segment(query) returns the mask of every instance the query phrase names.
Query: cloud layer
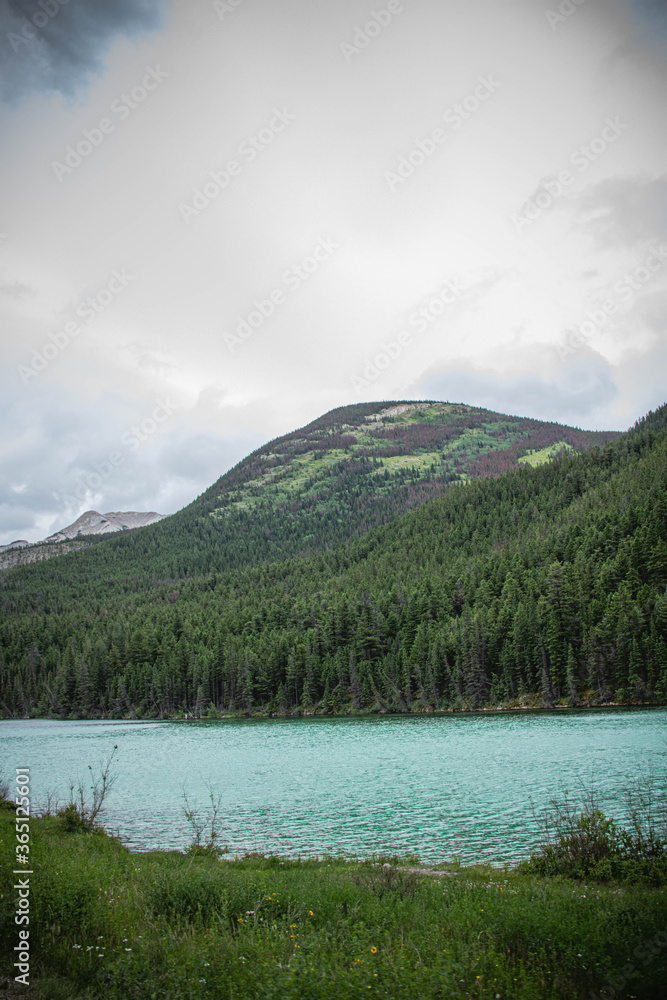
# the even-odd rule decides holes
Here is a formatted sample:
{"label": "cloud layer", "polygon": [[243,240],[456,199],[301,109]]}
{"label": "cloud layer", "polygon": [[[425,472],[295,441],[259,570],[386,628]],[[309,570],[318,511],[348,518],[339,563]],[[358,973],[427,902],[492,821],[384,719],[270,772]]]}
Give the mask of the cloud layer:
{"label": "cloud layer", "polygon": [[103,58],[114,42],[121,37],[136,37],[157,29],[161,25],[164,0],[106,0],[102,3],[88,3],[82,0],[43,0],[39,3],[28,0],[0,0],[0,38],[2,46],[2,57],[0,75],[0,99],[15,103],[35,92],[58,92],[70,98],[75,96],[103,71]]}
{"label": "cloud layer", "polygon": [[469,0],[383,0],[379,3],[249,0],[158,3],[0,0],[2,160],[0,164],[0,338],[3,354],[0,542],[43,537],[87,508],[177,510],[257,445],[307,423],[332,407],[363,400],[442,397],[596,429],[623,429],[664,400],[667,298],[666,6],[649,0],[591,0],[570,6],[547,0]]}

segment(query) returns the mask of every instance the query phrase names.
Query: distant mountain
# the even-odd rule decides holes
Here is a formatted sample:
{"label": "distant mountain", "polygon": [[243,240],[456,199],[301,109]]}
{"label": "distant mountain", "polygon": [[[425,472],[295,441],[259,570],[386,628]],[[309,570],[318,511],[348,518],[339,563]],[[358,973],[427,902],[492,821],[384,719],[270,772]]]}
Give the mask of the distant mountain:
{"label": "distant mountain", "polygon": [[328,714],[621,704],[667,704],[667,406],[649,414],[626,433],[605,435],[497,414],[458,404],[399,402],[343,408],[254,452],[188,507],[165,520],[138,530],[55,543],[84,549],[46,564],[15,568],[0,579],[0,709],[5,716],[148,717],[201,714]]}
{"label": "distant mountain", "polygon": [[30,543],[25,540],[19,540],[0,547],[0,569],[41,561],[82,548],[82,544],[69,544],[75,541],[142,527],[158,522],[168,516],[153,512],[110,512],[102,515],[98,511],[88,510],[73,523],[36,543]]}
{"label": "distant mountain", "polygon": [[186,560],[188,571],[273,560],[325,549],[360,536],[447,492],[451,486],[489,477],[494,478],[523,465],[539,465],[564,452],[576,452],[604,446],[619,437],[619,432],[594,432],[550,422],[507,415],[464,404],[432,401],[394,401],[356,404],[333,410],[304,427],[265,444],[233,468],[159,531],[162,538],[173,531],[188,530],[187,554],[179,541],[179,557]]}
{"label": "distant mountain", "polygon": [[20,549],[25,547],[31,544],[26,540],[17,540],[7,544],[0,545],[0,553],[13,549]]}
{"label": "distant mountain", "polygon": [[[96,538],[76,522],[42,542],[42,548],[0,557],[0,567],[59,555],[85,540],[103,545],[104,553],[87,552],[84,566],[108,587],[110,560],[122,571],[142,580],[147,575],[165,578],[281,560],[349,542],[447,492],[451,487],[477,479],[494,478],[510,470],[545,463],[561,452],[576,452],[603,446],[619,437],[619,432],[592,432],[551,422],[512,416],[461,403],[407,400],[355,404],[334,409],[302,428],[268,442],[237,464],[183,510],[139,533],[122,532],[122,537]],[[56,537],[65,537],[55,548],[52,543]],[[88,511],[82,518],[103,516]],[[106,514],[105,518],[130,516]]]}
{"label": "distant mountain", "polygon": [[75,522],[44,539],[43,543],[59,542],[85,536],[106,534],[145,526],[161,520],[168,516],[154,512],[111,512],[103,514],[93,510],[89,510],[82,514]]}

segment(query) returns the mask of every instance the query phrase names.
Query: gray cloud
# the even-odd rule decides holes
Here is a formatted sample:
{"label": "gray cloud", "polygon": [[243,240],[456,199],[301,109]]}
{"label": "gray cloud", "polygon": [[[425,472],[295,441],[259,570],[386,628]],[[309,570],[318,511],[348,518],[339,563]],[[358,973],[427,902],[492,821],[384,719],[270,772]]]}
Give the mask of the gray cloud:
{"label": "gray cloud", "polygon": [[13,281],[6,283],[0,283],[0,294],[11,299],[22,299],[28,296],[35,296],[35,289],[31,286],[19,281]]}
{"label": "gray cloud", "polygon": [[611,178],[585,190],[578,200],[578,207],[575,225],[578,230],[592,236],[600,248],[635,246],[651,239],[667,239],[667,174],[655,178],[625,177]]}
{"label": "gray cloud", "polygon": [[161,23],[161,16],[166,0],[105,0],[95,3],[84,0],[71,0],[61,7],[63,0],[43,0],[40,6],[35,0],[0,0],[0,44],[1,48],[0,99],[15,105],[33,92],[59,92],[69,97],[76,95],[103,67],[102,59],[109,46],[120,36],[131,37],[155,30]]}
{"label": "gray cloud", "polygon": [[187,413],[177,408],[157,428],[150,418],[156,400],[146,400],[140,405],[126,401],[127,422],[109,417],[109,400],[101,400],[96,407],[87,408],[61,391],[43,388],[39,397],[5,383],[0,402],[0,422],[5,430],[0,488],[0,545],[20,537],[35,541],[71,522],[81,512],[90,507],[104,512],[114,510],[156,510],[169,514],[189,503],[228,469],[263,442],[257,435],[239,435],[191,430],[186,423]]}
{"label": "gray cloud", "polygon": [[[604,407],[608,407],[618,394],[611,367],[599,358],[580,359],[564,368],[556,378],[544,379],[534,375],[504,377],[489,369],[483,369],[461,362],[429,370],[417,383],[414,394],[417,398],[436,399],[470,403],[499,412],[592,427],[595,423],[595,415]],[[626,429],[605,427],[600,429]]]}
{"label": "gray cloud", "polygon": [[634,7],[638,10],[639,14],[649,20],[654,27],[656,23],[667,30],[667,0],[634,0]]}
{"label": "gray cloud", "polygon": [[618,9],[624,13],[629,13],[634,19],[630,29],[622,41],[611,54],[609,58],[609,68],[615,69],[626,60],[630,60],[641,66],[642,72],[650,67],[652,72],[663,77],[667,76],[667,64],[664,57],[664,46],[667,35],[667,0],[630,0],[630,4],[620,4]]}

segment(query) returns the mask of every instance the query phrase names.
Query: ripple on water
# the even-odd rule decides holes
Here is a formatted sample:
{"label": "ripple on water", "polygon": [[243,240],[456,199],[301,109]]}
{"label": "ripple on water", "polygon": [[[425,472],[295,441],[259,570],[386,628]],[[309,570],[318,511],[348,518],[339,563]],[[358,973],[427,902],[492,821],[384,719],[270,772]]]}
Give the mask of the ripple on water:
{"label": "ripple on water", "polygon": [[460,852],[464,858],[510,861],[526,855],[538,838],[529,796],[539,810],[565,787],[574,793],[581,782],[598,786],[607,811],[622,818],[623,791],[650,765],[664,786],[667,769],[666,708],[453,716],[235,720],[188,722],[67,722],[10,720],[0,723],[4,773],[29,763],[37,801],[50,789],[66,799],[70,777],[82,776],[118,743],[119,778],[107,804],[106,825],[119,831],[132,849],[183,848],[190,838],[182,807],[182,789],[204,806],[207,780],[223,795],[221,838],[236,853],[255,849],[302,856],[331,851],[364,855],[382,851],[411,851],[432,862]]}

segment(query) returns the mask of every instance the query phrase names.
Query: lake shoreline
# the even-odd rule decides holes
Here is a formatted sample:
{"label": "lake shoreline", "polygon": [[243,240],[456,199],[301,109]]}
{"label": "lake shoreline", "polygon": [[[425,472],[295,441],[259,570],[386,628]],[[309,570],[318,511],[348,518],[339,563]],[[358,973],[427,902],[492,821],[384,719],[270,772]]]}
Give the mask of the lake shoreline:
{"label": "lake shoreline", "polygon": [[652,702],[605,702],[598,704],[580,704],[576,705],[556,704],[551,706],[530,704],[516,705],[486,706],[474,708],[423,709],[405,712],[371,708],[345,711],[292,710],[283,712],[253,711],[228,712],[176,713],[171,715],[128,713],[121,715],[88,715],[72,713],[66,716],[53,713],[21,716],[4,714],[0,718],[0,723],[6,721],[82,721],[129,722],[220,721],[312,719],[453,717],[492,716],[519,714],[559,714],[574,713],[581,714],[603,712],[611,710],[640,710],[666,708],[665,703]]}
{"label": "lake shoreline", "polygon": [[307,845],[313,854],[332,849],[367,856],[379,850],[417,851],[428,864],[461,852],[465,861],[481,858],[506,862],[521,856],[527,836],[532,842],[538,833],[529,800],[530,796],[537,810],[547,807],[560,783],[574,792],[591,777],[611,815],[624,811],[624,790],[652,760],[657,765],[665,757],[664,732],[667,710],[661,706],[607,707],[591,709],[429,714],[280,717],[273,718],[72,720],[54,719],[6,720],[0,728],[8,767],[30,765],[38,802],[48,793],[64,802],[83,774],[87,786],[90,765],[96,773],[118,743],[118,785],[110,806],[111,826],[120,826],[135,851],[181,846],[183,838],[182,790],[205,811],[208,807],[207,781],[224,795],[226,841],[234,853],[257,848],[294,856]]}
{"label": "lake shoreline", "polygon": [[[39,1000],[58,997],[117,1000],[123,997],[210,1000],[223,996],[238,1000],[253,996],[324,1000],[381,994],[400,1000],[494,996],[552,1000],[613,995],[620,980],[631,980],[635,997],[658,997],[664,983],[666,890],[651,886],[551,878],[515,866],[448,862],[442,866],[419,867],[403,854],[360,859],[332,856],[295,859],[252,852],[219,864],[211,854],[176,851],[133,852],[111,835],[68,831],[63,818],[31,818],[31,888],[35,894],[30,915],[30,995]],[[0,918],[0,993],[14,997],[16,877],[7,861],[14,849],[15,811],[0,806],[0,889],[3,897]]]}

